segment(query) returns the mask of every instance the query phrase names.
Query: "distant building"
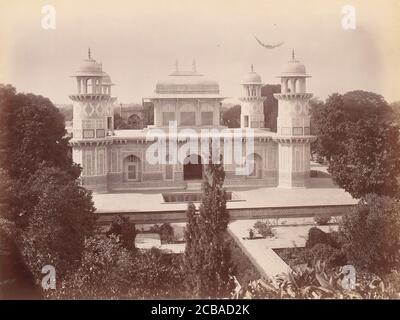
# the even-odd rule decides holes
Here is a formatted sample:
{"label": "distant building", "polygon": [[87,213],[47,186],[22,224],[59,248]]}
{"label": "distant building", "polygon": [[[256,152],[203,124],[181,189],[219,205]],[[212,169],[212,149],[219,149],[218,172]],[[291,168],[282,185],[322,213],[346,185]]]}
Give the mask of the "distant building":
{"label": "distant building", "polygon": [[129,104],[125,104],[119,103],[114,109],[114,118],[117,113],[122,124],[117,126],[117,122],[115,128],[118,129],[143,129],[147,124],[147,120],[145,112],[143,105],[134,104],[134,103]]}

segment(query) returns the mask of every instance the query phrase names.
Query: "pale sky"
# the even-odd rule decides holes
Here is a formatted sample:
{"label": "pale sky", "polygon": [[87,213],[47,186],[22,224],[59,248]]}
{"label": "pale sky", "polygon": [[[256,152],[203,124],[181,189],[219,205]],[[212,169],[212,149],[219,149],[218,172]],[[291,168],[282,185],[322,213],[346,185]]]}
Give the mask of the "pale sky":
{"label": "pale sky", "polygon": [[[291,57],[291,50],[295,47],[296,57],[306,65],[307,71],[313,77],[308,80],[308,91],[323,99],[333,92],[343,93],[358,89],[379,92],[390,102],[400,99],[400,0],[329,0],[305,0],[301,1],[277,0],[216,0],[102,1],[0,0],[0,82],[14,85],[18,91],[40,94],[48,97],[55,103],[71,103],[67,95],[76,92],[75,83],[71,77],[83,59],[87,58],[87,48],[91,48],[93,58],[102,62],[104,71],[108,72],[116,85],[112,91],[120,103],[140,102],[142,98],[152,94],[157,80],[165,78],[174,68],[174,60],[179,59],[180,69],[191,69],[192,59],[196,58],[198,71],[219,82],[221,93],[228,97],[240,96],[240,81],[253,63],[264,83],[278,83],[277,75],[281,67]],[[43,5],[53,5],[56,10],[56,30],[44,30],[41,25]],[[341,25],[343,5],[353,5],[356,10],[356,30],[344,30]],[[267,50],[259,46],[252,35],[267,43],[285,42],[281,47],[271,50]]]}

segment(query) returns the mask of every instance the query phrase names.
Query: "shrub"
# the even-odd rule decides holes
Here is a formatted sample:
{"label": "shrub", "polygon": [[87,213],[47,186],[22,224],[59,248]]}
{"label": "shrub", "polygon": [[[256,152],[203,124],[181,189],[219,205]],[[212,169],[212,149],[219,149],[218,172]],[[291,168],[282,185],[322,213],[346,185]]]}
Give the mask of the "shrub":
{"label": "shrub", "polygon": [[168,223],[165,223],[160,226],[156,224],[150,228],[151,233],[152,232],[157,233],[160,235],[160,239],[162,242],[163,243],[171,243],[175,240],[175,236],[173,227]]}
{"label": "shrub", "polygon": [[253,227],[257,230],[257,232],[265,238],[268,237],[273,237],[274,235],[274,229],[270,222],[267,220],[265,221],[258,221],[255,223]]}
{"label": "shrub", "polygon": [[162,224],[159,230],[160,237],[162,242],[170,243],[174,241],[174,230],[172,226],[168,223],[163,223],[165,224]]}
{"label": "shrub", "polygon": [[113,234],[118,237],[124,247],[128,249],[135,249],[135,243],[136,231],[135,224],[130,221],[128,217],[120,215],[114,217],[110,226],[105,235],[109,236]]}
{"label": "shrub", "polygon": [[329,234],[316,227],[311,227],[313,228],[310,228],[306,242],[306,247],[311,248],[315,245],[318,244],[329,244],[330,242]]}
{"label": "shrub", "polygon": [[349,262],[360,267],[364,267],[373,272],[384,273],[388,272],[399,263],[400,257],[400,206],[399,201],[384,196],[372,195],[368,195],[360,201],[358,205],[353,208],[344,216],[340,225],[340,231],[344,240],[344,248],[348,257]]}
{"label": "shrub", "polygon": [[309,262],[314,263],[317,261],[326,262],[327,267],[334,267],[341,266],[345,265],[347,261],[346,256],[346,254],[341,250],[335,248],[327,244],[323,244],[319,243],[314,246],[310,249],[311,256],[313,257],[313,261],[309,261]]}
{"label": "shrub", "polygon": [[320,214],[315,216],[314,217],[314,221],[319,225],[326,225],[330,222],[331,218],[330,216],[322,214]]}
{"label": "shrub", "polygon": [[182,263],[180,255],[164,254],[156,248],[144,251],[134,251],[126,249],[114,234],[107,236],[101,234],[85,239],[85,249],[78,269],[61,282],[59,289],[51,292],[55,298],[80,299],[128,299],[182,298],[186,293],[184,289],[184,275],[181,267]]}
{"label": "shrub", "polygon": [[247,231],[249,231],[249,238],[252,239],[254,238],[254,232],[252,228],[251,228]]}
{"label": "shrub", "polygon": [[307,248],[311,248],[315,246],[317,244],[327,244],[334,248],[339,249],[342,247],[342,243],[343,241],[342,237],[340,233],[336,231],[333,231],[329,233],[327,233],[316,227],[312,227],[308,232],[308,236],[306,242],[306,246]]}

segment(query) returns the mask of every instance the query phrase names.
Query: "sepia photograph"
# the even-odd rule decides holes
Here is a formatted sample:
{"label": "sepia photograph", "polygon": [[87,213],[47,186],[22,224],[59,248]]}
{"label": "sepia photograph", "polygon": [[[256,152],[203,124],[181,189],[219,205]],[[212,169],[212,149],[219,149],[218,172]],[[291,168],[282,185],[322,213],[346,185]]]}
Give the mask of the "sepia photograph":
{"label": "sepia photograph", "polygon": [[148,316],[234,315],[252,316],[251,301],[257,299],[260,307],[271,300],[315,300],[319,299],[400,300],[400,0],[228,0],[116,0],[112,1],[0,0],[0,300],[127,300],[152,301],[146,310]]}

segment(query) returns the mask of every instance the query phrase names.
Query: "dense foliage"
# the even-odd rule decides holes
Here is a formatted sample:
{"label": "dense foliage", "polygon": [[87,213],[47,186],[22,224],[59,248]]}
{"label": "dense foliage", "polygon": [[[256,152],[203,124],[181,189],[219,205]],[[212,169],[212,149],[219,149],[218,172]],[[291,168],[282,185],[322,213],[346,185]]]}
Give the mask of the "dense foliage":
{"label": "dense foliage", "polygon": [[188,221],[185,236],[186,241],[185,260],[185,270],[187,277],[186,279],[189,290],[194,297],[206,298],[207,297],[228,297],[233,288],[232,275],[232,268],[229,248],[224,238],[224,234],[227,228],[229,214],[226,208],[226,193],[223,185],[225,174],[222,162],[216,163],[212,162],[211,157],[205,171],[205,177],[202,190],[203,194],[198,215],[193,204],[189,204],[187,212]]}
{"label": "dense foliage", "polygon": [[388,197],[380,197],[376,195],[368,195],[360,201],[357,206],[344,216],[340,227],[340,231],[344,239],[344,248],[348,256],[349,262],[372,271],[380,273],[389,272],[392,268],[400,266],[400,206],[399,201]]}
{"label": "dense foliage", "polygon": [[235,105],[233,106],[222,110],[222,124],[228,127],[229,128],[240,128],[240,124],[241,106],[239,105]]}
{"label": "dense foliage", "polygon": [[85,237],[92,232],[94,225],[94,209],[90,192],[80,186],[79,180],[80,168],[72,162],[62,114],[47,98],[30,94],[16,93],[15,87],[0,85],[0,163],[2,196],[0,205],[2,217],[15,225],[15,232],[9,236],[10,248],[14,248],[14,254],[2,257],[9,264],[16,266],[15,275],[16,280],[27,271],[31,273],[34,283],[39,284],[43,276],[41,270],[44,265],[54,265],[57,276],[61,281],[65,275],[78,266]]}
{"label": "dense foliage", "polygon": [[272,225],[269,221],[270,220],[266,220],[264,221],[258,221],[254,224],[254,228],[257,232],[259,234],[263,237],[265,238],[268,237],[272,237],[275,235],[273,226]]}
{"label": "dense foliage", "polygon": [[60,168],[68,172],[75,178],[79,176],[79,168],[75,167],[69,154],[68,138],[64,135],[66,134],[63,116],[50,100],[41,96],[30,94],[16,93],[16,89],[10,86],[0,85],[0,150],[1,154],[0,163],[1,168],[7,170],[10,178],[25,179],[37,170],[39,166],[44,163],[48,166],[52,166]]}
{"label": "dense foliage", "polygon": [[264,126],[274,132],[277,132],[277,128],[278,106],[278,100],[274,96],[275,93],[281,93],[281,84],[267,84],[261,87],[261,96],[265,97],[264,104],[263,103],[264,110],[263,108],[264,114]]}
{"label": "dense foliage", "polygon": [[173,228],[169,223],[164,223],[160,225],[156,224],[150,228],[150,231],[156,233],[157,233],[160,235],[160,239],[162,243],[172,243],[176,240]]}
{"label": "dense foliage", "polygon": [[173,255],[165,254],[154,248],[148,251],[129,250],[113,235],[108,236],[98,234],[86,239],[80,267],[64,281],[58,290],[54,292],[56,298],[84,298],[109,299],[132,298],[138,299],[149,298],[181,298],[185,295],[180,257]]}
{"label": "dense foliage", "polygon": [[329,165],[328,169],[336,183],[350,193],[353,197],[358,198],[370,193],[375,193],[380,195],[397,196],[399,191],[399,183],[397,178],[400,174],[400,152],[399,127],[395,120],[393,112],[382,96],[370,92],[360,91],[352,91],[343,95],[333,94],[323,103],[315,103],[312,109],[313,132],[318,138],[313,147],[314,152],[328,160]]}
{"label": "dense foliage", "polygon": [[107,236],[113,235],[117,237],[117,239],[121,242],[122,246],[128,249],[134,249],[135,247],[136,228],[134,223],[130,222],[129,217],[119,215],[114,217],[106,233]]}

